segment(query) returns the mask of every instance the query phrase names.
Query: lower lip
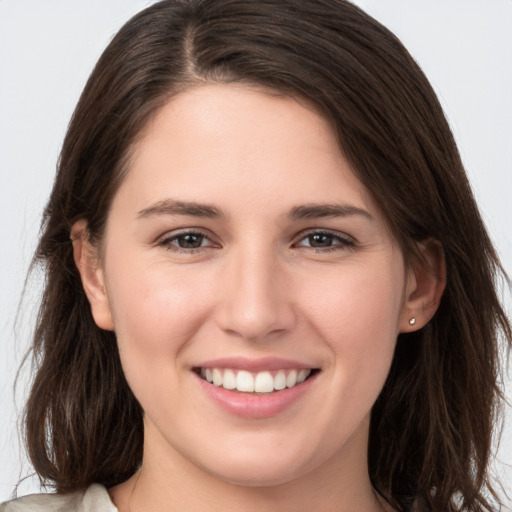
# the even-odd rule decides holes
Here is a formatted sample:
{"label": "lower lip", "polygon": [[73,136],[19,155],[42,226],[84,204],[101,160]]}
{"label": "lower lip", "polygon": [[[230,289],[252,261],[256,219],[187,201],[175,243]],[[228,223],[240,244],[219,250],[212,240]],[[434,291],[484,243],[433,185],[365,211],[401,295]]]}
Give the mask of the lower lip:
{"label": "lower lip", "polygon": [[319,374],[315,373],[303,382],[291,388],[287,388],[283,390],[261,395],[249,393],[243,393],[226,389],[212,384],[198,376],[197,377],[204,392],[218,405],[226,411],[234,415],[245,418],[258,419],[270,418],[281,413],[300,400],[303,395],[310,389]]}

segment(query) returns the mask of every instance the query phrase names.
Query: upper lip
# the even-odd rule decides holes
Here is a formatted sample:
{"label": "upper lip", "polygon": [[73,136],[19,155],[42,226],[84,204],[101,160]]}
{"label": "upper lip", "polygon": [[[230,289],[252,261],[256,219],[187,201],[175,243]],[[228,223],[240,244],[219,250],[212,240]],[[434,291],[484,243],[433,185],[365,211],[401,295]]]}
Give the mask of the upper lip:
{"label": "upper lip", "polygon": [[244,370],[251,372],[256,372],[277,370],[286,369],[312,369],[316,367],[310,364],[306,364],[295,360],[271,357],[268,357],[255,359],[239,357],[226,357],[202,362],[196,365],[195,368],[226,368]]}

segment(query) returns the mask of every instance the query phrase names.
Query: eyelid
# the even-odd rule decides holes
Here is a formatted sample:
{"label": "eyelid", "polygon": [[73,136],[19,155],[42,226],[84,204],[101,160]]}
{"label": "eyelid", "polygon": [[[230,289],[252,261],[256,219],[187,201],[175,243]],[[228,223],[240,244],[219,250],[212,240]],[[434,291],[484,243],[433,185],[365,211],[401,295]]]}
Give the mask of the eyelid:
{"label": "eyelid", "polygon": [[[324,228],[310,228],[298,234],[293,245],[295,247],[303,247],[318,251],[324,252],[328,250],[337,250],[349,248],[353,248],[357,243],[356,239],[346,233]],[[298,244],[308,237],[317,234],[330,236],[343,242],[326,248],[316,247],[300,246]]]}
{"label": "eyelid", "polygon": [[[221,247],[220,243],[216,241],[216,237],[207,229],[196,227],[188,227],[167,231],[156,239],[154,245],[162,247],[167,250],[171,250],[177,252],[192,253]],[[330,250],[344,250],[354,248],[358,241],[353,237],[344,232],[323,228],[310,228],[299,233],[294,239],[292,244],[292,248],[298,247],[319,252],[326,252]],[[195,248],[183,248],[171,243],[178,238],[189,234],[202,236],[209,241],[208,245]],[[317,247],[304,245],[300,245],[306,238],[315,234],[332,236],[335,242],[332,246],[322,247]]]}
{"label": "eyelid", "polygon": [[[166,232],[166,233],[158,237],[154,245],[159,246],[171,251],[190,253],[220,247],[219,243],[215,241],[211,233],[203,228],[192,227],[180,228]],[[210,244],[207,246],[195,248],[180,248],[179,246],[171,244],[171,242],[178,238],[190,234],[195,235],[199,235],[209,240]]]}

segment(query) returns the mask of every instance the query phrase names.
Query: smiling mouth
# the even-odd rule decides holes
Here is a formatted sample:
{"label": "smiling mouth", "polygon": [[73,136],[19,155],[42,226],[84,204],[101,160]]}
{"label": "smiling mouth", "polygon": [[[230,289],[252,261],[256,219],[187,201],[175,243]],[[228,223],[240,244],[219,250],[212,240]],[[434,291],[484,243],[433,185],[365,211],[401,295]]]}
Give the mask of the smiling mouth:
{"label": "smiling mouth", "polygon": [[295,387],[301,384],[319,370],[313,369],[284,369],[273,371],[250,372],[245,370],[239,370],[220,368],[195,368],[196,373],[204,380],[216,386],[229,390],[246,393],[263,394],[268,394]]}

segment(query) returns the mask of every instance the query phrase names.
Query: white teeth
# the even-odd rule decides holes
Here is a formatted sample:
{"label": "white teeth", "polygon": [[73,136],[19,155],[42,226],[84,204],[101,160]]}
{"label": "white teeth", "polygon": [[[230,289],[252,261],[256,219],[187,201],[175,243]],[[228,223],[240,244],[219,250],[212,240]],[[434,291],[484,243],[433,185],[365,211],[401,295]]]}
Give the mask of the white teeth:
{"label": "white teeth", "polygon": [[244,371],[239,371],[236,378],[236,390],[244,392],[254,392],[254,379],[250,372]]}
{"label": "white teeth", "polygon": [[214,385],[217,386],[221,386],[223,383],[223,376],[220,370],[216,368],[214,368],[212,372],[213,382]]}
{"label": "white teeth", "polygon": [[274,389],[277,390],[282,390],[286,388],[286,375],[284,371],[283,370],[279,370],[276,375],[274,379]]}
{"label": "white teeth", "polygon": [[296,370],[292,370],[287,376],[286,381],[286,385],[289,389],[290,388],[296,385],[297,381],[297,372]]}
{"label": "white teeth", "polygon": [[269,393],[274,391],[274,381],[271,374],[268,372],[261,372],[256,375],[254,388],[255,392],[262,393]]}
{"label": "white teeth", "polygon": [[216,386],[222,387],[229,390],[236,390],[242,392],[270,393],[293,387],[305,381],[311,373],[311,369],[289,370],[279,370],[276,372],[264,371],[253,374],[248,371],[216,368],[202,368],[199,373],[206,380]]}
{"label": "white teeth", "polygon": [[236,378],[235,373],[231,370],[225,370],[224,373],[223,384],[222,384],[225,389],[231,390],[236,388]]}
{"label": "white teeth", "polygon": [[310,371],[305,369],[301,369],[298,373],[297,378],[297,383],[301,383],[304,382],[310,373]]}

